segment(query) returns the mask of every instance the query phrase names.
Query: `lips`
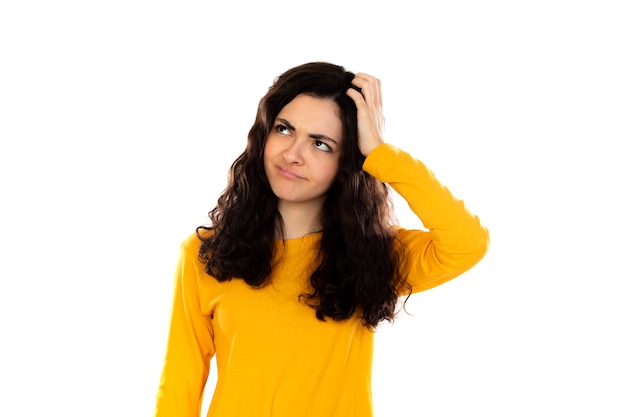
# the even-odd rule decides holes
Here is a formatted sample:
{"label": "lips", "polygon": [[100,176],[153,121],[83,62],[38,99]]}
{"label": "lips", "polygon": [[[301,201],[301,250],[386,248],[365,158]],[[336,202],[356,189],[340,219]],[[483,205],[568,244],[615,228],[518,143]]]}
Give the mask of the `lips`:
{"label": "lips", "polygon": [[303,180],[305,179],[294,172],[294,171],[289,168],[285,166],[277,166],[277,168],[280,174],[284,177],[288,179],[299,180]]}

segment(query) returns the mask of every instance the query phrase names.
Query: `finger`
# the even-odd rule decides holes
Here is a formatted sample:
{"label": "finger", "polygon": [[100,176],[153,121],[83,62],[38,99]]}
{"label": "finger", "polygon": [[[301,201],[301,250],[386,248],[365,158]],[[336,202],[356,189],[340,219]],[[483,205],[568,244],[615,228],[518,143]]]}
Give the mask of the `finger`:
{"label": "finger", "polygon": [[352,84],[358,87],[361,91],[364,97],[366,102],[372,107],[382,107],[382,94],[381,83],[379,79],[368,74],[362,73],[357,73],[352,81]]}
{"label": "finger", "polygon": [[352,81],[353,85],[359,88],[361,94],[363,94],[366,99],[372,97],[372,77],[366,74],[359,73],[355,75]]}
{"label": "finger", "polygon": [[346,91],[346,93],[355,103],[357,107],[357,109],[363,107],[365,108],[367,105],[365,101],[365,99],[362,93],[362,89],[361,88],[357,86],[353,86]]}

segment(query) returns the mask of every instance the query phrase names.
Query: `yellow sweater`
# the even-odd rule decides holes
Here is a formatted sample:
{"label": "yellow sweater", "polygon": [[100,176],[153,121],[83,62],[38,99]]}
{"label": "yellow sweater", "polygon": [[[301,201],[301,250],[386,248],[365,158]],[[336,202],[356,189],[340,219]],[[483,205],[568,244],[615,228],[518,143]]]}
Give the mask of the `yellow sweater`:
{"label": "yellow sweater", "polygon": [[[320,233],[285,241],[280,248],[281,261],[272,273],[271,284],[261,289],[253,289],[238,278],[222,284],[207,275],[197,256],[200,242],[194,233],[182,245],[177,272],[169,337],[154,416],[177,417],[199,416],[211,358],[216,355],[218,378],[208,413],[208,417],[372,417],[371,377],[374,334],[355,317],[341,322],[317,320],[313,309],[297,299],[308,287],[308,266],[312,260]],[[440,184],[426,167],[407,153],[385,143],[375,149],[364,162],[363,169],[380,180],[388,183],[406,200],[428,230],[409,230],[398,227],[398,237],[406,246],[406,257],[412,260],[402,268],[416,292],[435,287],[467,271],[485,255],[489,241],[488,232],[472,214]]]}

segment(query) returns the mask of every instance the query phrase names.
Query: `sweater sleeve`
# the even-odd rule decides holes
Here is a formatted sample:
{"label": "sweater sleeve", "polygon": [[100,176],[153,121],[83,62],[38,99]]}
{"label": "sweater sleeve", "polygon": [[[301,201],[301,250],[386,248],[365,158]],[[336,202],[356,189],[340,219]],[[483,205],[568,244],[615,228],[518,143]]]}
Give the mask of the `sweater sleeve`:
{"label": "sweater sleeve", "polygon": [[[410,208],[420,219],[426,230],[410,230],[399,227],[397,237],[403,254],[401,268],[402,272],[412,287],[412,293],[430,289],[456,277],[470,269],[484,257],[489,245],[489,232],[480,222],[479,218],[468,211],[463,201],[455,198],[448,189],[441,184],[424,164],[405,152],[389,144],[382,144],[369,154],[364,163],[363,169],[381,181],[387,183],[401,196],[406,200]],[[399,295],[407,295],[407,290],[399,289]]]}
{"label": "sweater sleeve", "polygon": [[194,235],[182,243],[176,272],[169,332],[164,363],[157,395],[156,407],[154,413],[154,417],[196,417],[200,415],[204,389],[208,376],[210,361],[215,351],[211,316],[203,313],[199,289],[200,285],[199,280],[203,278],[204,272],[198,260],[198,238]]}

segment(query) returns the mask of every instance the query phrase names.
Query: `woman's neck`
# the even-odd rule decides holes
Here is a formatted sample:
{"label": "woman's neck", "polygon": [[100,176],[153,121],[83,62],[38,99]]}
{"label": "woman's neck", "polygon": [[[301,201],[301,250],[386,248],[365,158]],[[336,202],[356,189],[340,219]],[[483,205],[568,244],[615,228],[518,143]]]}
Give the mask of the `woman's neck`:
{"label": "woman's neck", "polygon": [[318,232],[323,229],[320,220],[321,207],[302,204],[279,204],[278,209],[282,218],[283,224],[283,235],[278,237],[285,239],[293,239],[302,237],[308,234]]}

